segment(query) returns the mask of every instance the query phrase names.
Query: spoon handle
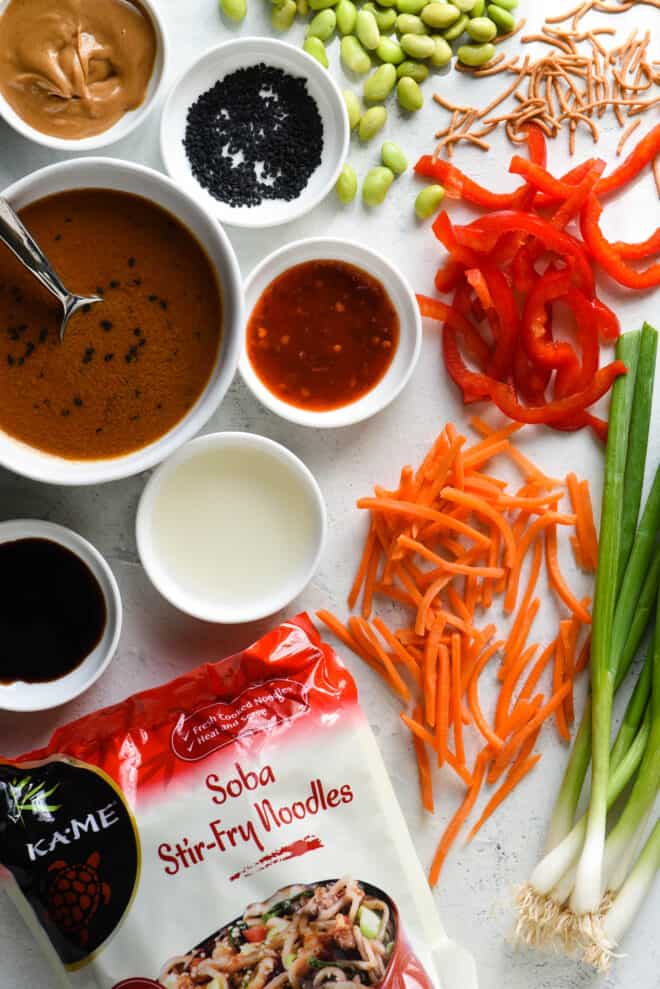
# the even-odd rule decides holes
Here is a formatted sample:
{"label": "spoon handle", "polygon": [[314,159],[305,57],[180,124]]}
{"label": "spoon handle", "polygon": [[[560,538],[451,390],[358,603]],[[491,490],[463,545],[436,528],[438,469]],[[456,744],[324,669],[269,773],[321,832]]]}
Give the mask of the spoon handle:
{"label": "spoon handle", "polygon": [[23,265],[65,306],[69,299],[69,294],[57,275],[51,267],[47,259],[7,200],[0,196],[0,239],[14,254]]}

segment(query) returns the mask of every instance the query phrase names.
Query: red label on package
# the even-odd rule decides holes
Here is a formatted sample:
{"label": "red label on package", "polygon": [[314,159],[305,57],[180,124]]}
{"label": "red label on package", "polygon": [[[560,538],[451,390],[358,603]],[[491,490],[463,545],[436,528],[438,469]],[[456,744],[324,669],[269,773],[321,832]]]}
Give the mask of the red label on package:
{"label": "red label on package", "polygon": [[308,710],[307,687],[303,684],[289,679],[275,679],[268,682],[251,685],[230,703],[218,702],[201,707],[188,716],[182,716],[173,729],[171,742],[173,751],[178,758],[187,762],[199,761],[222,748],[233,743],[239,737],[271,730],[277,725],[293,720]]}

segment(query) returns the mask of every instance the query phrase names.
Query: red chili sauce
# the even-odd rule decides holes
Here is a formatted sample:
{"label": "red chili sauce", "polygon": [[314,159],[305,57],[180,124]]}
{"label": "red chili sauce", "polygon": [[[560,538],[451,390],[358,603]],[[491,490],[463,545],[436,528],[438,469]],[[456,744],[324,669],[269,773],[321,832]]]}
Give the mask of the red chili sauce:
{"label": "red chili sauce", "polygon": [[253,309],[247,328],[247,352],[254,371],[268,389],[282,401],[301,408],[317,411],[333,410],[354,402],[372,389],[383,377],[391,363],[399,340],[399,318],[391,299],[382,284],[368,273],[350,264],[334,260],[315,260],[297,265],[284,272],[268,286]]}

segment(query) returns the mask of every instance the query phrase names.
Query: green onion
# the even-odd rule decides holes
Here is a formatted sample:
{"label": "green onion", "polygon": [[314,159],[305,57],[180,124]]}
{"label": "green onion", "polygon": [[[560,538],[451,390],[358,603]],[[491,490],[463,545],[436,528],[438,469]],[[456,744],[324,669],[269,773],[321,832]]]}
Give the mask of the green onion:
{"label": "green onion", "polygon": [[614,683],[611,670],[610,647],[620,564],[625,471],[627,458],[629,425],[631,418],[640,342],[639,332],[625,334],[618,340],[617,355],[629,369],[628,374],[618,378],[612,389],[599,545],[599,558],[596,578],[591,653],[591,682],[593,702],[592,727],[592,783],[586,836],[577,870],[571,905],[576,914],[596,913],[600,905],[602,868],[606,825],[611,721]]}

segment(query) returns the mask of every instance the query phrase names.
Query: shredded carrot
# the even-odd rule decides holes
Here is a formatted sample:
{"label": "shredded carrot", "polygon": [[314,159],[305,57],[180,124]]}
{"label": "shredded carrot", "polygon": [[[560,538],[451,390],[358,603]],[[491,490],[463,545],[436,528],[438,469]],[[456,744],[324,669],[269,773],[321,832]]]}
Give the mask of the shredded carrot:
{"label": "shredded carrot", "polygon": [[475,803],[481,788],[488,762],[492,756],[487,747],[478,755],[475,767],[474,779],[461,805],[449,823],[443,835],[433,860],[429,875],[429,882],[432,887],[437,883],[445,860],[453,842],[470,813]]}
{"label": "shredded carrot", "polygon": [[[412,738],[417,762],[422,803],[423,807],[430,813],[434,813],[434,808],[433,785],[430,762],[427,749],[424,742],[416,733],[412,732]],[[420,705],[416,705],[413,711],[413,716],[416,720],[420,720],[422,716],[422,710]]]}
{"label": "shredded carrot", "polygon": [[[590,658],[589,599],[577,600],[559,568],[558,541],[572,545],[578,564],[588,571],[598,555],[588,484],[569,474],[564,483],[547,475],[513,445],[521,424],[513,423],[496,430],[475,416],[471,422],[479,438],[471,446],[451,422],[442,430],[417,468],[407,465],[400,471],[397,487],[374,485],[373,494],[356,502],[370,519],[348,601],[351,609],[359,609],[344,626],[330,611],[318,611],[318,618],[409,707],[400,716],[413,738],[422,804],[429,813],[438,802],[433,791],[434,762],[450,767],[467,789],[463,802],[442,838],[431,870],[431,881],[436,882],[453,841],[471,811],[484,780],[498,786],[470,834],[471,838],[541,758],[532,752],[545,721],[555,718],[565,739],[574,718],[573,683]],[[550,585],[572,614],[559,622],[552,641],[528,644],[542,603],[537,588],[544,557]],[[496,691],[486,711],[480,704],[485,667],[496,654],[501,653]],[[524,479],[511,485],[494,471],[495,457],[507,458],[521,471]],[[514,618],[505,639],[487,614],[496,603]],[[470,732],[484,744],[472,769],[465,764]],[[539,680],[550,663],[554,672],[551,696],[537,692]],[[376,613],[383,602],[401,612],[396,625]],[[564,493],[570,494],[571,511],[558,511]]]}

